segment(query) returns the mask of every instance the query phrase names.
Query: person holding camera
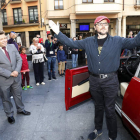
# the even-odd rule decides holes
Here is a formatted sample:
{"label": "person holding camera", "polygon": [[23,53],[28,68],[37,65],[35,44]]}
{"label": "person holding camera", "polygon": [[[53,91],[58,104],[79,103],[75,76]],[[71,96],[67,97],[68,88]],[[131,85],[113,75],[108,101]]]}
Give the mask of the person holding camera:
{"label": "person holding camera", "polygon": [[34,39],[33,37],[33,43],[30,47],[30,52],[32,55],[32,60],[34,72],[36,84],[38,86],[39,86],[41,82],[42,85],[45,85],[44,80],[44,54],[43,56],[44,51],[44,47],[39,43],[38,44],[39,39],[35,37]]}
{"label": "person holding camera", "polygon": [[52,35],[50,34],[47,35],[48,40],[45,41],[46,55],[46,56],[48,59],[48,64],[47,69],[48,67],[48,79],[50,82],[52,77],[55,81],[56,80],[55,71],[56,59],[55,50],[58,46],[56,42],[55,40],[54,42]]}
{"label": "person holding camera", "polygon": [[14,45],[18,51],[18,45],[15,40],[15,39],[17,36],[17,34],[13,31],[11,31],[9,37],[11,38],[8,40],[8,44],[14,44]]}

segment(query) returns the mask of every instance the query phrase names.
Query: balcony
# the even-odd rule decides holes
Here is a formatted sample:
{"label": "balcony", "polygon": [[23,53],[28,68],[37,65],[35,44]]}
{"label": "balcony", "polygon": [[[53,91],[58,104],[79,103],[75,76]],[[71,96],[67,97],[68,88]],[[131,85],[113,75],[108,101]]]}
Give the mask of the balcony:
{"label": "balcony", "polygon": [[20,4],[21,2],[21,0],[13,0],[9,3],[14,4]]}
{"label": "balcony", "polygon": [[14,26],[12,25],[17,26],[28,26],[36,24],[39,24],[39,18],[38,14],[35,18],[34,16],[34,19],[29,18],[29,16],[27,15],[23,15],[21,19],[20,17],[17,21],[14,17],[7,17],[7,19],[3,21],[8,21],[4,23],[3,22],[3,26],[7,26],[5,27],[10,26]]}
{"label": "balcony", "polygon": [[140,0],[136,0],[136,5],[135,3],[134,7],[136,10],[140,8]]}
{"label": "balcony", "polygon": [[101,1],[99,4],[98,0],[94,0],[94,2],[92,3],[82,3],[82,0],[75,0],[75,6],[76,4],[75,9],[75,13],[78,14],[90,14],[94,13],[98,14],[105,13],[120,13],[122,10],[122,5],[120,0],[118,3],[116,3],[113,1],[108,1],[108,0],[101,3]]}
{"label": "balcony", "polygon": [[1,6],[4,6],[6,4],[6,0],[2,0],[1,2]]}
{"label": "balcony", "polygon": [[25,0],[25,2],[35,2],[39,0],[37,0]]}

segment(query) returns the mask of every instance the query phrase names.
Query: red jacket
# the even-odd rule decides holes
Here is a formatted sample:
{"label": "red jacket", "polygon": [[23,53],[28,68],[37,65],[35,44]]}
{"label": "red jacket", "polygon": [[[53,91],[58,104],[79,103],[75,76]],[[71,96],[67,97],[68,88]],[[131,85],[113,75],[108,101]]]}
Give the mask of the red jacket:
{"label": "red jacket", "polygon": [[25,70],[29,69],[27,60],[27,56],[28,55],[24,54],[21,53],[20,55],[22,59],[22,66],[21,70]]}

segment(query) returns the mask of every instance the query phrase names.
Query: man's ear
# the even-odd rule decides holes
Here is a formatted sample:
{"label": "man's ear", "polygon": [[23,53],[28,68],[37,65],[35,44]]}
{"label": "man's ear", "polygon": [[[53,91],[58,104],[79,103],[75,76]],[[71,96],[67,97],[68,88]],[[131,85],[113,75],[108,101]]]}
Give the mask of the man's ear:
{"label": "man's ear", "polygon": [[95,31],[96,30],[96,26],[94,26]]}

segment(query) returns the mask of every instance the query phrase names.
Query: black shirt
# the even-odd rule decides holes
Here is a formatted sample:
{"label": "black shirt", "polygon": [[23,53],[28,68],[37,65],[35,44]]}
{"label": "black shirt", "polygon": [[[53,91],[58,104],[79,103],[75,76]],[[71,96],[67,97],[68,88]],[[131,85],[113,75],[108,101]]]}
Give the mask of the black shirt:
{"label": "black shirt", "polygon": [[101,39],[97,39],[98,44],[98,48],[99,54],[101,53],[104,42],[106,41],[108,36],[105,38]]}

